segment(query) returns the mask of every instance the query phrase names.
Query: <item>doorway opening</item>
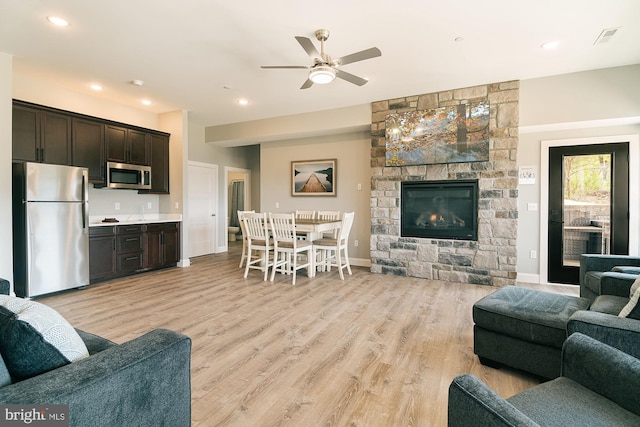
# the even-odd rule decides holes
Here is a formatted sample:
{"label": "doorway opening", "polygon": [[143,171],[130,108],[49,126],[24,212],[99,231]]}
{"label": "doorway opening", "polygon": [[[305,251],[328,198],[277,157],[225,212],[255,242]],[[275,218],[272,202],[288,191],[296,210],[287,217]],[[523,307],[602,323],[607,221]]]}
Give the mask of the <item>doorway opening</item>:
{"label": "doorway opening", "polygon": [[545,283],[578,284],[580,255],[589,253],[596,254],[629,254],[634,255],[638,253],[638,224],[640,217],[637,212],[638,198],[638,175],[639,140],[637,134],[620,136],[548,141],[542,141],[541,163],[540,232],[540,282]]}
{"label": "doorway opening", "polygon": [[227,248],[230,242],[241,240],[240,227],[237,211],[247,210],[251,210],[251,197],[250,192],[251,171],[247,169],[229,167],[225,167],[225,195],[224,200],[226,216]]}

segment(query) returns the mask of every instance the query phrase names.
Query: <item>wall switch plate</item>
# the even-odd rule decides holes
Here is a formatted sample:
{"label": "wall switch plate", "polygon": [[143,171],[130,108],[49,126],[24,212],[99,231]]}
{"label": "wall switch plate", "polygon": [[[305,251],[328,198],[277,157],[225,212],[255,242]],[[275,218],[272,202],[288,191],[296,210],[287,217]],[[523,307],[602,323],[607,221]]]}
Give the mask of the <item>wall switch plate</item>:
{"label": "wall switch plate", "polygon": [[175,202],[175,209],[179,209],[179,202]]}
{"label": "wall switch plate", "polygon": [[279,202],[275,202],[275,207],[276,209],[279,208]]}
{"label": "wall switch plate", "polygon": [[148,202],[147,204],[147,208],[150,209],[152,209],[152,202]]}
{"label": "wall switch plate", "polygon": [[120,204],[121,203],[117,202],[115,204],[115,210],[119,210],[120,208]]}
{"label": "wall switch plate", "polygon": [[354,247],[358,247],[359,243],[358,240],[354,240]]}
{"label": "wall switch plate", "polygon": [[538,209],[537,203],[528,203],[527,206],[527,210],[530,211],[537,211]]}
{"label": "wall switch plate", "polygon": [[362,184],[358,183],[360,184],[357,184],[357,190],[360,191],[362,190]]}
{"label": "wall switch plate", "polygon": [[530,257],[531,259],[535,259],[537,258],[537,254],[536,250],[530,250]]}

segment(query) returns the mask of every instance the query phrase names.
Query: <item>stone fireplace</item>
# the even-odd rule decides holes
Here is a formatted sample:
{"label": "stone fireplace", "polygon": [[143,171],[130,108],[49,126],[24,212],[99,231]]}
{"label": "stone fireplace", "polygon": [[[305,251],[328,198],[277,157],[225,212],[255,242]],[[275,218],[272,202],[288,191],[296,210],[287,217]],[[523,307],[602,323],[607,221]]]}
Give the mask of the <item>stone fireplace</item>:
{"label": "stone fireplace", "polygon": [[[372,103],[371,196],[371,272],[495,286],[515,285],[517,245],[517,166],[519,81],[511,81],[381,101]],[[489,161],[385,167],[385,119],[388,114],[437,108],[485,101],[490,103],[490,144]],[[406,193],[417,189],[425,194],[419,197],[413,192],[413,203]]]}

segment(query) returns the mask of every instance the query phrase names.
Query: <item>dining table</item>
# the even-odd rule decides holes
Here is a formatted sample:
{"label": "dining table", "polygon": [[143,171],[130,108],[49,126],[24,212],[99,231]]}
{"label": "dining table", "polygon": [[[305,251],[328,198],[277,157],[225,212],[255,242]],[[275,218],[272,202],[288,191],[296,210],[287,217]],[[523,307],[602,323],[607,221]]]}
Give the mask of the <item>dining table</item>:
{"label": "dining table", "polygon": [[306,240],[313,241],[322,238],[324,232],[328,232],[340,228],[342,223],[342,219],[304,219],[300,218],[295,220],[296,232],[306,233]]}

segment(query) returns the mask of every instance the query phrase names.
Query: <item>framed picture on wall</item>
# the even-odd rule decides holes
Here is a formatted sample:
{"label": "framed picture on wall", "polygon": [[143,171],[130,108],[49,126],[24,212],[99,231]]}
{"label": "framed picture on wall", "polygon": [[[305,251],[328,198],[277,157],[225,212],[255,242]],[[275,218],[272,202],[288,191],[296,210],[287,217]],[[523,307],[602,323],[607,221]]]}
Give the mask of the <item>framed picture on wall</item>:
{"label": "framed picture on wall", "polygon": [[292,196],[336,196],[336,183],[337,159],[324,159],[322,160],[296,161],[291,161],[291,192]]}

